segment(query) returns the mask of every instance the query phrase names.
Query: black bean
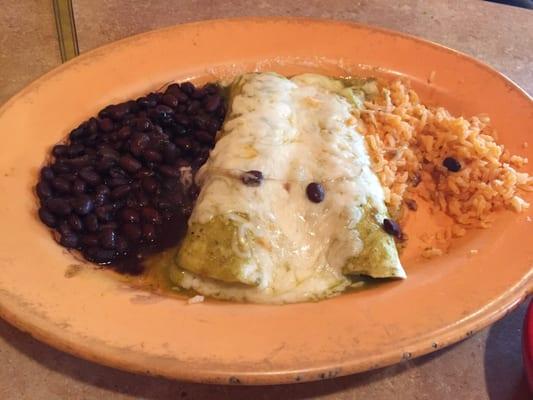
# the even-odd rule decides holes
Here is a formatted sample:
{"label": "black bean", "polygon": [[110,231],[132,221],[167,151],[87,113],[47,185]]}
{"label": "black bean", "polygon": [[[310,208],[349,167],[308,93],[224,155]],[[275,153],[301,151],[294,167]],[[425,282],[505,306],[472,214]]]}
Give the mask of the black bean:
{"label": "black bean", "polygon": [[176,158],[180,155],[175,144],[170,142],[166,143],[163,147],[163,157],[165,162],[170,164],[175,162]]}
{"label": "black bean", "polygon": [[164,94],[161,101],[163,105],[165,105],[169,107],[174,108],[178,106],[178,99],[174,96],[171,94]]}
{"label": "black bean", "polygon": [[128,138],[132,133],[131,128],[128,126],[124,126],[117,131],[117,138],[121,140]]}
{"label": "black bean", "polygon": [[109,118],[106,117],[99,120],[98,123],[100,130],[106,133],[107,133],[111,132],[114,128],[114,126],[113,121]]}
{"label": "black bean", "polygon": [[109,229],[116,230],[119,226],[119,224],[118,223],[114,221],[111,221],[100,225],[100,229],[101,231],[105,229]]}
{"label": "black bean", "polygon": [[47,166],[46,166],[42,168],[40,173],[41,179],[45,180],[49,180],[53,179],[55,175],[51,167]]}
{"label": "black bean", "polygon": [[79,173],[80,178],[82,179],[90,185],[94,186],[99,184],[101,181],[99,174],[94,171],[90,169],[82,169]]}
{"label": "black bean", "polygon": [[77,178],[77,172],[73,172],[75,173],[69,173],[57,175],[59,176],[57,177],[65,180],[68,182],[74,182]]}
{"label": "black bean", "polygon": [[74,169],[78,169],[86,166],[90,164],[92,160],[87,154],[67,160],[67,163],[73,167]]}
{"label": "black bean", "polygon": [[401,229],[398,223],[395,221],[391,219],[385,218],[383,221],[383,229],[389,234],[397,238],[400,238],[402,234]]}
{"label": "black bean", "polygon": [[49,211],[45,208],[41,207],[38,212],[40,218],[42,222],[46,225],[51,228],[55,227],[57,223],[57,220],[55,216]]}
{"label": "black bean", "polygon": [[86,136],[88,133],[85,128],[85,126],[81,126],[77,128],[71,131],[71,132],[69,135],[70,140],[74,142],[79,140]]}
{"label": "black bean", "polygon": [[163,157],[159,152],[153,149],[145,149],[142,154],[145,160],[153,162],[158,163],[162,161]]}
{"label": "black bean", "polygon": [[128,244],[126,240],[122,237],[121,236],[117,236],[115,242],[116,251],[123,254],[128,250]]}
{"label": "black bean", "polygon": [[73,231],[70,226],[67,220],[63,221],[59,224],[58,230],[61,235],[67,235],[73,233]]}
{"label": "black bean", "polygon": [[96,166],[96,170],[101,173],[103,173],[109,170],[114,166],[116,162],[114,159],[109,158],[105,157],[107,158],[103,158],[97,162]]}
{"label": "black bean", "polygon": [[85,148],[82,144],[76,143],[77,144],[72,144],[67,147],[67,149],[66,153],[68,157],[73,158],[81,155],[84,154]]}
{"label": "black bean", "polygon": [[185,138],[181,137],[176,139],[175,139],[174,143],[181,149],[186,152],[190,151],[192,148],[193,147],[192,142],[189,138]]}
{"label": "black bean", "polygon": [[80,240],[81,244],[87,247],[97,246],[98,244],[98,236],[93,234],[87,234],[82,236],[81,236]]}
{"label": "black bean", "polygon": [[208,132],[201,130],[197,131],[196,131],[194,135],[196,139],[197,140],[201,143],[203,143],[209,145],[213,144],[214,140],[213,136],[208,133]]}
{"label": "black bean", "polygon": [[141,215],[144,222],[152,224],[156,224],[156,225],[161,223],[161,217],[158,211],[150,207],[144,207],[141,211]]}
{"label": "black bean", "polygon": [[97,232],[99,228],[99,224],[97,216],[94,214],[88,214],[83,220],[84,225],[87,231],[90,232]]}
{"label": "black bean", "polygon": [[156,238],[156,230],[154,225],[150,224],[144,224],[142,227],[142,235],[143,239],[147,242],[154,242]]}
{"label": "black bean", "polygon": [[158,187],[158,183],[156,179],[152,177],[144,177],[142,181],[142,186],[145,191],[149,193],[154,193],[157,191]]}
{"label": "black bean", "polygon": [[76,248],[78,244],[79,239],[77,235],[75,233],[71,232],[71,233],[61,235],[60,242],[61,245],[67,248]]}
{"label": "black bean", "polygon": [[201,99],[205,97],[207,93],[204,90],[196,88],[191,94],[191,97],[194,99]]}
{"label": "black bean", "polygon": [[209,149],[202,149],[198,154],[196,160],[195,160],[198,165],[199,166],[200,166],[206,162],[209,156]]}
{"label": "black bean", "polygon": [[134,173],[141,169],[142,165],[139,161],[130,155],[125,155],[120,158],[119,165],[125,170],[131,173]]}
{"label": "black bean", "polygon": [[122,103],[112,107],[110,111],[110,116],[113,120],[117,121],[121,121],[128,112],[129,114],[130,108],[128,103]]}
{"label": "black bean", "polygon": [[117,167],[110,168],[110,169],[108,172],[109,176],[113,178],[123,178],[127,177],[127,173],[121,168],[117,166]]}
{"label": "black bean", "polygon": [[443,166],[447,168],[450,172],[458,172],[461,170],[461,166],[460,162],[456,159],[452,157],[446,157],[443,161]]}
{"label": "black bean", "polygon": [[210,133],[214,135],[220,129],[221,123],[215,119],[212,118],[208,120],[206,124],[206,130]]}
{"label": "black bean", "polygon": [[77,215],[73,214],[71,214],[68,218],[67,220],[69,224],[73,231],[78,232],[82,231],[83,229],[83,225],[81,220]]}
{"label": "black bean", "polygon": [[111,211],[112,213],[112,207],[109,205],[102,205],[104,206],[97,207],[95,210],[95,214],[97,217],[99,221],[105,222],[109,222],[112,218]]}
{"label": "black bean", "polygon": [[180,169],[173,166],[163,165],[159,167],[159,171],[164,175],[170,177],[178,178],[181,176]]}
{"label": "black bean", "polygon": [[61,144],[59,145],[55,145],[53,148],[52,153],[54,157],[59,158],[65,156],[67,153],[67,146],[65,145],[61,145]]}
{"label": "black bean", "polygon": [[90,197],[86,196],[81,196],[72,200],[71,202],[73,210],[76,214],[83,216],[89,214],[94,208],[94,204]]}
{"label": "black bean", "polygon": [[98,134],[91,134],[83,140],[83,144],[86,146],[93,146],[97,143],[98,139]]}
{"label": "black bean", "polygon": [[94,199],[94,205],[95,207],[99,207],[106,204],[108,200],[108,195],[99,193],[101,194],[95,194]]}
{"label": "black bean", "polygon": [[128,179],[127,179],[123,177],[117,177],[115,178],[110,178],[110,179],[106,181],[107,185],[112,188],[128,184],[129,183]]}
{"label": "black bean", "polygon": [[127,223],[123,225],[122,224],[121,231],[126,238],[132,242],[136,242],[141,238],[142,234],[141,227],[137,224],[131,223]]}
{"label": "black bean", "polygon": [[325,197],[325,192],[324,188],[322,184],[315,182],[311,182],[313,183],[308,184],[306,188],[306,193],[309,200],[315,203],[319,203],[323,201]]}
{"label": "black bean", "polygon": [[80,195],[85,193],[86,189],[86,182],[82,180],[77,178],[73,181],[72,186],[72,192],[77,195]]}
{"label": "black bean", "polygon": [[151,176],[153,175],[153,171],[149,169],[145,168],[141,168],[135,175],[135,176],[137,179],[141,179],[145,177]]}
{"label": "black bean", "polygon": [[156,92],[152,92],[147,95],[147,98],[152,101],[154,101],[158,104],[161,100],[162,96],[162,93]]}
{"label": "black bean", "polygon": [[120,153],[113,149],[110,145],[104,144],[98,148],[97,154],[103,158],[104,159],[111,159],[117,162],[120,158]]}
{"label": "black bean", "polygon": [[121,185],[123,186],[119,186],[113,189],[111,193],[111,198],[116,199],[120,199],[124,197],[130,192],[131,188],[129,185]]}
{"label": "black bean", "polygon": [[110,193],[111,192],[109,188],[105,185],[98,185],[95,189],[96,196],[97,195],[101,195],[108,196]]}
{"label": "black bean", "polygon": [[148,118],[144,117],[140,117],[135,120],[135,125],[134,125],[137,130],[141,132],[149,131],[153,126],[152,122]]}
{"label": "black bean", "polygon": [[130,151],[136,156],[140,156],[142,152],[148,145],[150,141],[150,139],[148,135],[143,133],[135,133],[132,137],[129,144],[130,148]]}
{"label": "black bean", "polygon": [[112,229],[106,228],[107,229],[103,229],[99,235],[99,243],[103,248],[108,249],[115,249],[116,245],[116,240],[117,236],[116,232]]}
{"label": "black bean", "polygon": [[167,179],[163,179],[162,184],[163,190],[164,188],[167,192],[170,191],[174,191],[177,187],[179,183],[179,180],[174,178],[165,178]]}
{"label": "black bean", "polygon": [[[150,105],[150,104],[149,100],[145,97],[141,97],[137,99],[136,102],[140,108],[144,109],[149,107]],[[155,106],[155,103],[154,105],[151,106]]]}
{"label": "black bean", "polygon": [[215,94],[209,96],[205,98],[204,103],[204,109],[209,113],[213,112],[220,106],[221,102],[221,96],[217,94]]}
{"label": "black bean", "polygon": [[201,107],[201,103],[197,100],[195,100],[191,102],[187,108],[187,113],[194,115],[199,111]]}
{"label": "black bean", "polygon": [[162,104],[161,104],[157,106],[156,105],[155,110],[156,116],[160,118],[162,117],[166,117],[171,116],[174,114],[174,110],[170,107],[166,105]]}
{"label": "black bean", "polygon": [[262,182],[264,178],[262,172],[257,170],[251,170],[246,172],[241,175],[241,180],[245,185],[249,186],[253,186],[255,187],[261,185]]}
{"label": "black bean", "polygon": [[122,220],[122,221],[132,223],[138,223],[140,220],[139,212],[131,208],[126,208],[122,210],[121,209],[120,216]]}
{"label": "black bean", "polygon": [[150,202],[150,198],[144,193],[138,193],[136,196],[139,208],[140,207],[142,207],[147,206]]}
{"label": "black bean", "polygon": [[52,168],[54,172],[54,173],[59,174],[68,173],[71,171],[71,167],[70,166],[66,164],[64,160],[57,160],[53,165],[52,163]]}
{"label": "black bean", "polygon": [[85,248],[84,253],[85,257],[89,260],[97,263],[104,264],[110,263],[116,256],[116,254],[114,250],[103,249],[98,247],[90,247],[86,249]]}
{"label": "black bean", "polygon": [[186,127],[190,126],[191,122],[191,119],[186,115],[181,114],[176,116],[176,122],[184,127]]}
{"label": "black bean", "polygon": [[195,86],[190,82],[183,82],[185,83],[181,83],[180,86],[181,91],[189,95],[193,93],[195,89]]}
{"label": "black bean", "polygon": [[70,182],[67,180],[61,177],[56,177],[51,181],[51,185],[57,192],[62,193],[69,193],[71,188]]}
{"label": "black bean", "polygon": [[96,118],[92,117],[87,122],[87,130],[89,134],[97,134],[98,132],[98,121]]}
{"label": "black bean", "polygon": [[52,190],[49,184],[45,181],[40,181],[36,186],[36,192],[40,199],[43,200],[48,198],[52,196],[53,194]]}

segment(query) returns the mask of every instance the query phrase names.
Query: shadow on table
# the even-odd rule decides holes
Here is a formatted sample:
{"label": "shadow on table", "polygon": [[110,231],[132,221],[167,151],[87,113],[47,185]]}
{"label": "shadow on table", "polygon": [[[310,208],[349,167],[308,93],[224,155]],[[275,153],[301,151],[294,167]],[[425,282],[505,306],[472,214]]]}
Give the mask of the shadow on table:
{"label": "shadow on table", "polygon": [[489,330],[486,345],[484,360],[486,386],[490,400],[531,400],[533,396],[529,391],[528,385],[523,370],[521,341],[516,338],[521,338],[523,321],[526,312],[527,304],[522,304],[518,309],[507,317],[492,326]]}
{"label": "shadow on table", "polygon": [[[0,336],[19,351],[47,368],[79,381],[107,390],[132,396],[155,400],[182,398],[208,398],[218,400],[229,399],[233,400],[248,399],[256,396],[258,392],[257,387],[247,386],[204,385],[170,380],[163,378],[138,375],[103,366],[77,358],[54,349],[34,339],[29,335],[21,332],[0,319]],[[261,387],[261,398],[268,399],[297,399],[313,398],[353,388],[398,375],[410,368],[421,365],[444,353],[447,349],[435,353],[386,368],[345,377],[302,384],[296,384]]]}

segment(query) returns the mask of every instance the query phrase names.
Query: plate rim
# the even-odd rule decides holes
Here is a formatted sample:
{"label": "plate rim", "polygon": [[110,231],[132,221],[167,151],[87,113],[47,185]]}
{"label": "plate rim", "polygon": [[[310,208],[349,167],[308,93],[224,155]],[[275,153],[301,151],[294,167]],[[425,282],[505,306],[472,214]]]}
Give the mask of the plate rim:
{"label": "plate rim", "polygon": [[[226,372],[202,370],[201,373],[181,370],[172,372],[165,368],[148,370],[138,367],[124,359],[109,356],[109,351],[94,351],[95,344],[83,346],[60,335],[50,334],[51,330],[43,329],[48,323],[45,318],[33,317],[32,321],[18,317],[23,306],[17,305],[6,306],[14,300],[7,299],[5,294],[0,291],[0,317],[22,331],[26,332],[36,339],[62,351],[93,362],[133,372],[164,376],[168,378],[205,383],[258,384],[289,383],[316,379],[321,376],[325,379],[390,365],[399,361],[396,352],[384,355],[376,362],[372,364],[359,361],[347,361],[342,364],[335,363],[335,368],[328,366],[312,369],[315,379],[306,370],[282,371],[275,371],[270,374],[262,372],[237,372],[240,379],[235,378]],[[44,74],[31,82],[2,104],[0,108],[0,117],[9,109],[12,104],[39,85],[59,73],[101,53],[107,53],[115,48],[161,32],[214,23],[274,22],[323,24],[355,27],[363,30],[380,32],[390,36],[399,36],[425,46],[429,46],[455,55],[466,61],[476,64],[502,80],[526,99],[533,103],[533,97],[511,79],[491,66],[471,56],[443,45],[408,34],[380,27],[341,20],[300,17],[238,17],[236,18],[212,19],[174,25],[133,35],[92,49]],[[454,327],[448,326],[437,334],[428,333],[431,337],[431,341],[420,337],[415,338],[416,354],[404,353],[402,359],[407,360],[414,356],[426,354],[471,336],[475,332],[487,326],[506,315],[533,292],[533,269],[501,298],[496,299],[475,315],[459,321]],[[113,350],[112,346],[96,344],[97,347]],[[458,334],[457,326],[461,326],[463,334]],[[439,343],[436,348],[433,343]]]}

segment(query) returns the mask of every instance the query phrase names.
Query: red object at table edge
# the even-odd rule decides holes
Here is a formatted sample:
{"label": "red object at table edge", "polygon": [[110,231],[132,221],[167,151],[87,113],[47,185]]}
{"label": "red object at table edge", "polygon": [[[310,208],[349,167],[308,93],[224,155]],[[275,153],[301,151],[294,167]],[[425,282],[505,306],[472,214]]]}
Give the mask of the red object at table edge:
{"label": "red object at table edge", "polygon": [[529,385],[530,388],[533,392],[533,300],[531,300],[529,304],[525,320],[524,320],[523,343],[523,357],[525,370]]}

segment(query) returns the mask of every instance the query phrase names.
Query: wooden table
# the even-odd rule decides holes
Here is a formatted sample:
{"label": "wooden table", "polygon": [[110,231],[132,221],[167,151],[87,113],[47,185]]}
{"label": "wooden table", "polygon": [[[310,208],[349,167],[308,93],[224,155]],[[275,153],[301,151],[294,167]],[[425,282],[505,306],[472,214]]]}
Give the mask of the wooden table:
{"label": "wooden table", "polygon": [[[94,364],[63,353],[38,342],[0,320],[0,399],[163,399],[300,399],[311,398],[334,399],[469,399],[473,400],[498,399],[531,399],[523,375],[521,355],[521,328],[526,306],[521,306],[502,320],[465,341],[430,355],[379,370],[327,381],[295,385],[264,387],[238,387],[198,385],[130,374]],[[492,65],[510,77],[529,92],[533,94],[533,11],[478,1],[403,0],[399,1],[301,0],[284,1],[264,0],[228,0],[224,1],[194,0],[169,1],[113,0],[73,0],[79,47],[82,52],[129,35],[188,21],[234,16],[257,15],[289,15],[344,19],[381,26],[417,35],[468,53]],[[61,63],[51,0],[3,0],[0,16],[0,104],[32,80]]]}

